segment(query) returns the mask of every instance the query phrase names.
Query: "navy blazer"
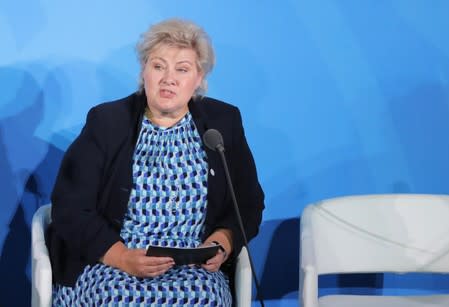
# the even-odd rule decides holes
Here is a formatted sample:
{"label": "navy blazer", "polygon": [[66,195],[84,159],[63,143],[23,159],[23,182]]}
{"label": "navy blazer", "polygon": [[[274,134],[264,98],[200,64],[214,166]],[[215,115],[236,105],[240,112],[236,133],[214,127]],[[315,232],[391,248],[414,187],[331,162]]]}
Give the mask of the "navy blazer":
{"label": "navy blazer", "polygon": [[[132,186],[132,160],[146,104],[146,97],[144,93],[135,93],[125,98],[96,106],[89,111],[85,125],[80,134],[70,146],[64,155],[52,194],[52,219],[47,238],[52,266],[54,282],[62,285],[73,286],[85,266],[96,263],[116,241],[122,240],[120,233]],[[201,138],[207,129],[215,128],[223,135],[226,157],[245,229],[248,240],[254,237],[258,232],[264,206],[264,194],[258,181],[255,164],[245,137],[239,110],[235,107],[223,102],[205,97],[190,100],[188,106]],[[233,252],[231,262],[240,251],[243,244],[242,235],[238,225],[220,157],[217,153],[203,146],[206,152],[210,171],[208,173],[208,199],[203,240],[218,228],[229,228],[233,234]]]}

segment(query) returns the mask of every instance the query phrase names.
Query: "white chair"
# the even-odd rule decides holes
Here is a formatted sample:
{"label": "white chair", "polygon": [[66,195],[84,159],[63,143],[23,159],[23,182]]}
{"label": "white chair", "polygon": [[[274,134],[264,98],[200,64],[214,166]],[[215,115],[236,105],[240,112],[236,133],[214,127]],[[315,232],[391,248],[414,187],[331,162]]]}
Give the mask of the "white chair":
{"label": "white chair", "polygon": [[[48,251],[45,242],[44,233],[51,221],[51,205],[44,205],[35,212],[32,222],[32,307],[38,307],[51,306],[52,298],[52,274]],[[237,260],[235,278],[236,305],[240,307],[251,307],[252,275],[251,268],[246,248],[243,248]]]}
{"label": "white chair", "polygon": [[252,289],[252,272],[248,255],[248,253],[245,247],[243,247],[237,259],[235,275],[234,279],[235,285],[235,292],[236,306],[241,307],[251,307]]}
{"label": "white chair", "polygon": [[336,295],[318,296],[318,275],[325,274],[383,272],[401,273],[412,272],[449,273],[449,196],[443,195],[390,194],[388,195],[372,195],[341,197],[327,200],[309,205],[304,209],[301,219],[301,231],[300,282],[299,297],[303,307],[400,307],[449,306],[449,295],[408,296]]}
{"label": "white chair", "polygon": [[44,233],[51,221],[51,214],[50,216],[51,209],[50,205],[43,205],[35,213],[32,220],[32,247],[31,245],[32,253],[32,306],[35,307],[51,306],[52,300],[52,273],[48,250],[46,246]]}

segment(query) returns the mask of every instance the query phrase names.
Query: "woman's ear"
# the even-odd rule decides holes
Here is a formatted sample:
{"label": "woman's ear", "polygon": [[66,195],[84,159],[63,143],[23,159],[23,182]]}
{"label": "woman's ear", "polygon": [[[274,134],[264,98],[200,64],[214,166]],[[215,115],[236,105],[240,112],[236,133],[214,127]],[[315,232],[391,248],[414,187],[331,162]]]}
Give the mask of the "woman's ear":
{"label": "woman's ear", "polygon": [[200,73],[197,84],[197,88],[199,88],[202,84],[204,78],[204,74],[205,73],[201,72]]}

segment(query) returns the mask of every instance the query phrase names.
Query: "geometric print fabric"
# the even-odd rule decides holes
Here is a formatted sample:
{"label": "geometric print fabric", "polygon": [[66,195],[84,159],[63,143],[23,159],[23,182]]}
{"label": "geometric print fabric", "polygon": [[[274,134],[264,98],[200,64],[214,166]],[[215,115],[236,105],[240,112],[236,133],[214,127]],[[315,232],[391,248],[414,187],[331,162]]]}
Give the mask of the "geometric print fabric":
{"label": "geometric print fabric", "polygon": [[[145,247],[149,245],[167,245],[181,247],[194,247],[200,244],[200,239],[204,221],[207,204],[207,171],[208,167],[206,155],[202,147],[200,137],[189,112],[184,118],[173,127],[166,129],[154,126],[146,117],[143,121],[138,143],[135,150],[133,168],[133,186],[122,233],[122,237],[127,240],[128,236],[132,237],[131,242],[138,245],[133,247]],[[142,238],[145,242],[134,242]]]}
{"label": "geometric print fabric", "polygon": [[[183,247],[195,247],[201,244],[201,238],[207,205],[207,158],[202,146],[202,142],[190,113],[187,113],[185,117],[172,127],[166,129],[152,124],[148,118],[144,117],[133,159],[133,185],[121,233],[124,243],[130,248],[145,248],[149,245]],[[153,278],[139,278],[100,263],[95,265],[86,267],[78,279],[74,288],[55,285],[54,292],[53,306],[215,306],[232,306],[232,300],[227,277],[221,272],[211,273],[198,266],[175,266],[164,274]]]}

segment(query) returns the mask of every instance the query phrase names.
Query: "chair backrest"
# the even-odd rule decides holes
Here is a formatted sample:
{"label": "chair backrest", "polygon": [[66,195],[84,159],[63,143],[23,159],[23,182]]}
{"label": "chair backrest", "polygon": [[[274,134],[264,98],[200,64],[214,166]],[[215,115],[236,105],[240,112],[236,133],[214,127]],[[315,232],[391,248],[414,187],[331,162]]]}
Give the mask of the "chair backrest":
{"label": "chair backrest", "polygon": [[32,247],[31,245],[32,253],[32,306],[51,306],[52,292],[52,274],[48,251],[45,242],[45,231],[50,223],[51,221],[51,205],[44,205],[37,210],[34,215],[32,221]]}
{"label": "chair backrest", "polygon": [[302,239],[306,238],[312,242],[312,249],[307,257],[313,259],[318,274],[333,273],[368,272],[449,272],[449,195],[439,195],[389,194],[387,195],[371,195],[342,197],[326,200],[306,207],[301,218],[301,233]]}

